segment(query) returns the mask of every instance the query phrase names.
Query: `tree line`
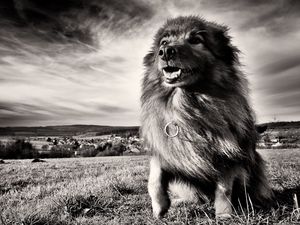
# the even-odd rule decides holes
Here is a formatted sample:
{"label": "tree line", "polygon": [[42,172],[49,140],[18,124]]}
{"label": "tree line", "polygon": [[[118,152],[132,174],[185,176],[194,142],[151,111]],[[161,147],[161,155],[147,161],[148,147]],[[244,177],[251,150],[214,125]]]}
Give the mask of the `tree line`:
{"label": "tree line", "polygon": [[0,158],[5,159],[23,159],[34,158],[38,157],[38,151],[33,147],[31,143],[24,140],[15,140],[17,141],[5,144],[4,144],[0,142]]}
{"label": "tree line", "polygon": [[54,145],[50,150],[46,151],[38,151],[30,142],[23,140],[16,140],[15,142],[11,142],[6,144],[0,142],[0,159],[20,159],[43,158],[65,158],[78,156],[83,157],[108,156],[117,156],[122,155],[126,150],[126,145],[120,142],[107,142],[101,145],[96,148],[91,148],[88,146],[83,149],[79,149],[79,145],[72,145],[68,144],[64,145]]}

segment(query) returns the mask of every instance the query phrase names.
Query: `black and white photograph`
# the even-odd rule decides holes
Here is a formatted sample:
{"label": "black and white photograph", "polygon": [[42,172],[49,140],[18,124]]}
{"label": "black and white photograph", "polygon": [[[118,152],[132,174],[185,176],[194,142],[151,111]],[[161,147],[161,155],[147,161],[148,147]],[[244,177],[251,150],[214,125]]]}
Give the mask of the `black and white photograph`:
{"label": "black and white photograph", "polygon": [[300,1],[294,0],[126,0],[0,0],[0,225],[137,225],[276,224],[300,224]]}

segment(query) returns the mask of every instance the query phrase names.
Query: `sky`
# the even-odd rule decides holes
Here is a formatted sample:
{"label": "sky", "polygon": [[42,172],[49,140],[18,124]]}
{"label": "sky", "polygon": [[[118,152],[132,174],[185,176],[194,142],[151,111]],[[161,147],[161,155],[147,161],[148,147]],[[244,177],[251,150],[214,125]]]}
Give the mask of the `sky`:
{"label": "sky", "polygon": [[241,50],[242,69],[247,76],[250,86],[251,103],[256,113],[258,123],[277,121],[300,121],[300,1],[294,0],[194,0],[188,1],[172,0],[126,0],[54,0],[50,1],[40,0],[3,0],[0,4],[0,126],[37,126],[79,124],[110,125],[139,125],[141,82],[144,70],[142,62],[145,54],[150,50],[155,32],[167,19],[182,15],[199,15],[207,20],[226,25],[230,28],[229,32],[232,37],[232,43]]}

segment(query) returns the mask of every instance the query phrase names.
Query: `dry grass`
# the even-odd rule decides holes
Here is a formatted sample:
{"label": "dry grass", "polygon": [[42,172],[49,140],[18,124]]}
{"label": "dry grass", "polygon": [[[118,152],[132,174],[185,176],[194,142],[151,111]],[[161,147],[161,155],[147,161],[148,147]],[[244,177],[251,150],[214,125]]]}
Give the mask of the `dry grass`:
{"label": "dry grass", "polygon": [[193,203],[182,203],[171,208],[167,216],[160,221],[152,219],[150,200],[147,193],[148,156],[92,158],[60,159],[49,159],[44,163],[31,163],[31,160],[12,160],[0,165],[0,224],[29,225],[56,225],[131,224],[300,224],[300,211],[293,206],[293,194],[300,196],[300,150],[264,150],[260,152],[268,162],[268,168],[272,186],[276,192],[278,204],[275,208],[265,211],[255,211],[250,207],[237,210],[235,216],[230,221],[214,221],[214,212],[211,204],[201,205]]}

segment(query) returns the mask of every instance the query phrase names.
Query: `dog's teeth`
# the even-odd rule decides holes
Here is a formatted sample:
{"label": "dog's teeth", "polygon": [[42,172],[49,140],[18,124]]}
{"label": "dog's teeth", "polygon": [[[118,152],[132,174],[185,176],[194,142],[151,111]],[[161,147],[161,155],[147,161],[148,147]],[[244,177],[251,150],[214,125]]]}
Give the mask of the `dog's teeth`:
{"label": "dog's teeth", "polygon": [[168,72],[167,73],[164,69],[163,72],[164,76],[168,78],[168,79],[172,79],[177,78],[181,75],[181,69],[179,69],[179,70],[175,72],[170,72],[172,73]]}

